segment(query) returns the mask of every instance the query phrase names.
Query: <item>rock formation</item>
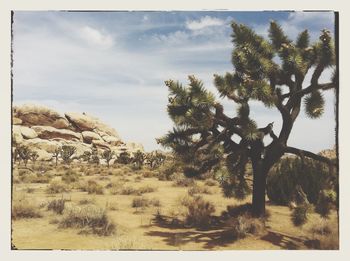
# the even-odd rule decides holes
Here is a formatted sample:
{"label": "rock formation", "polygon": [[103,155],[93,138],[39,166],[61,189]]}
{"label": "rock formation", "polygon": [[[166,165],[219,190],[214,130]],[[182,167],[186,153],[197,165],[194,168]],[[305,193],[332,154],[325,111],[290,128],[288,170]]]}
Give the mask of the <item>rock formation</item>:
{"label": "rock formation", "polygon": [[94,146],[101,152],[104,150],[110,150],[114,152],[116,156],[125,151],[129,152],[131,155],[139,150],[144,151],[142,144],[134,143],[126,143],[121,140],[116,130],[112,128],[95,117],[86,115],[85,113],[66,113],[63,115],[57,112],[43,106],[29,105],[14,106],[12,117],[13,128],[12,135],[14,144],[27,146],[32,150],[37,152],[39,156],[38,160],[49,161],[53,159],[53,152],[58,148],[64,145],[70,145],[76,148],[74,158],[78,158],[86,152],[91,152]]}

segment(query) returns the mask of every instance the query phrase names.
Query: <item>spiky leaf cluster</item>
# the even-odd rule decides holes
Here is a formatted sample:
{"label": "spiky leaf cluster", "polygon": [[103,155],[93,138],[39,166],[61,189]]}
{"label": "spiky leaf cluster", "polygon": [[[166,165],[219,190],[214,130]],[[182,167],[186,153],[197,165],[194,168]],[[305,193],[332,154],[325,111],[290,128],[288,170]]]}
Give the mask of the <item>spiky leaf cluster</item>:
{"label": "spiky leaf cluster", "polygon": [[314,91],[309,95],[305,97],[304,102],[305,107],[305,111],[308,117],[315,119],[321,117],[324,111],[324,106],[325,102],[321,92],[317,91]]}

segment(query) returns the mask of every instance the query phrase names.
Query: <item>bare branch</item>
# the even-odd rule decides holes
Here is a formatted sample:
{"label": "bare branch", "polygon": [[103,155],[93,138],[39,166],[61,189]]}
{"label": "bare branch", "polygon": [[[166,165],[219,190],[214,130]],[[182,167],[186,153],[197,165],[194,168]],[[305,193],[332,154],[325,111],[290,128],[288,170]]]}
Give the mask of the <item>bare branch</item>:
{"label": "bare branch", "polygon": [[324,83],[326,84],[322,84],[312,85],[308,86],[308,87],[296,92],[291,92],[281,95],[281,98],[284,99],[289,97],[296,98],[301,97],[312,92],[312,91],[319,90],[328,90],[337,87],[332,83]]}
{"label": "bare branch", "polygon": [[313,153],[309,151],[303,150],[297,148],[291,147],[286,147],[284,151],[286,153],[291,153],[297,155],[301,157],[305,157],[303,156],[319,161],[325,163],[329,165],[335,165],[337,164],[328,158],[314,153]]}

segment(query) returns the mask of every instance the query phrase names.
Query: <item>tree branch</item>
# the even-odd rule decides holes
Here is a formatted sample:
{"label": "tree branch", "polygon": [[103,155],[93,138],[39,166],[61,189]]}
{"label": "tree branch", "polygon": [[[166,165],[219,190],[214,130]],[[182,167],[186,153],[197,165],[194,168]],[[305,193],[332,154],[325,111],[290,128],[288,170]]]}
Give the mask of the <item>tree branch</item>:
{"label": "tree branch", "polygon": [[284,151],[285,153],[289,153],[297,155],[301,157],[307,156],[305,157],[311,158],[318,161],[325,163],[329,165],[333,165],[337,164],[333,162],[333,161],[326,157],[321,156],[317,154],[315,154],[309,151],[303,150],[297,148],[291,147],[285,147]]}
{"label": "tree branch", "polygon": [[328,90],[337,87],[332,83],[324,83],[326,84],[322,84],[312,85],[308,86],[308,87],[296,92],[291,92],[281,95],[281,98],[284,99],[289,97],[298,98],[296,97],[301,97],[312,92],[316,90]]}

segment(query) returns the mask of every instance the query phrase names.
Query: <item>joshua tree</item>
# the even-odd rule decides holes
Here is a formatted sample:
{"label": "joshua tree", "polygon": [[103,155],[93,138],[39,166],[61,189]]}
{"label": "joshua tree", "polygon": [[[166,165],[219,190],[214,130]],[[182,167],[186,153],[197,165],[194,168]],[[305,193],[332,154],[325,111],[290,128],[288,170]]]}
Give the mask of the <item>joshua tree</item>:
{"label": "joshua tree", "polygon": [[118,157],[117,158],[117,162],[121,164],[129,164],[131,161],[130,154],[128,152],[124,151],[125,152],[120,153]]}
{"label": "joshua tree", "polygon": [[85,151],[81,157],[84,161],[89,162],[90,162],[92,154],[90,151]]}
{"label": "joshua tree", "polygon": [[140,169],[142,166],[144,162],[145,158],[144,152],[143,154],[142,152],[138,150],[136,153],[134,153],[133,161],[138,169]]}
{"label": "joshua tree", "polygon": [[18,146],[18,154],[21,160],[22,159],[24,163],[25,168],[27,165],[28,161],[31,157],[32,152],[28,147],[24,146],[20,146],[19,148]]}
{"label": "joshua tree", "polygon": [[[202,82],[193,76],[189,76],[189,87],[183,87],[180,83],[170,80],[164,82],[170,91],[167,109],[169,115],[175,124],[174,129],[158,140],[163,146],[172,148],[176,155],[188,166],[183,170],[186,176],[195,176],[216,168],[224,161],[225,167],[220,170],[224,174],[221,182],[225,195],[242,198],[251,191],[246,181],[246,166],[249,161],[252,165],[253,175],[253,186],[252,209],[254,215],[258,217],[265,214],[266,179],[270,169],[286,152],[309,158],[326,163],[331,167],[335,164],[329,159],[308,151],[288,146],[288,140],[303,103],[307,117],[313,119],[319,118],[323,114],[325,101],[322,94],[326,90],[338,88],[338,78],[334,45],[329,31],[323,29],[317,42],[310,44],[308,30],[303,31],[299,34],[295,42],[291,41],[276,22],[271,21],[269,31],[269,41],[258,35],[250,28],[242,24],[232,23],[234,49],[232,54],[233,72],[227,72],[224,76],[214,75],[214,83],[221,97],[227,98],[237,106],[237,115],[231,118],[224,113],[224,107],[215,99],[214,95],[204,89]],[[250,116],[250,101],[259,101],[263,105],[269,108],[276,108],[281,115],[282,127],[279,133],[274,133],[273,122],[268,124],[263,128],[259,128],[254,120]],[[319,78],[326,68],[332,69],[334,73],[328,83],[319,83]],[[273,140],[268,144],[264,145],[264,138],[268,134]],[[307,72],[311,72],[311,80],[308,84],[305,79]]]}
{"label": "joshua tree", "polygon": [[113,152],[109,150],[105,150],[102,154],[102,158],[106,160],[108,169],[110,165],[109,163],[113,156],[114,156],[114,152]]}
{"label": "joshua tree", "polygon": [[72,159],[71,157],[73,156],[76,151],[76,148],[73,146],[67,145],[63,145],[60,152],[61,158],[62,158],[64,163],[66,164],[70,164],[70,163]]}
{"label": "joshua tree", "polygon": [[96,147],[93,147],[91,153],[91,163],[93,163],[97,165],[100,163],[99,157],[98,155],[98,151]]}
{"label": "joshua tree", "polygon": [[35,164],[35,163],[37,159],[39,156],[37,152],[33,151],[32,153],[31,151],[30,158],[33,163],[33,169]]}
{"label": "joshua tree", "polygon": [[146,158],[149,163],[149,164],[152,169],[158,167],[163,164],[163,163],[165,159],[166,158],[164,154],[157,151],[153,151],[149,153],[144,157]]}
{"label": "joshua tree", "polygon": [[57,168],[58,160],[59,155],[60,157],[61,152],[61,148],[59,147],[57,148],[56,148],[53,154],[53,156],[55,159],[55,164]]}

